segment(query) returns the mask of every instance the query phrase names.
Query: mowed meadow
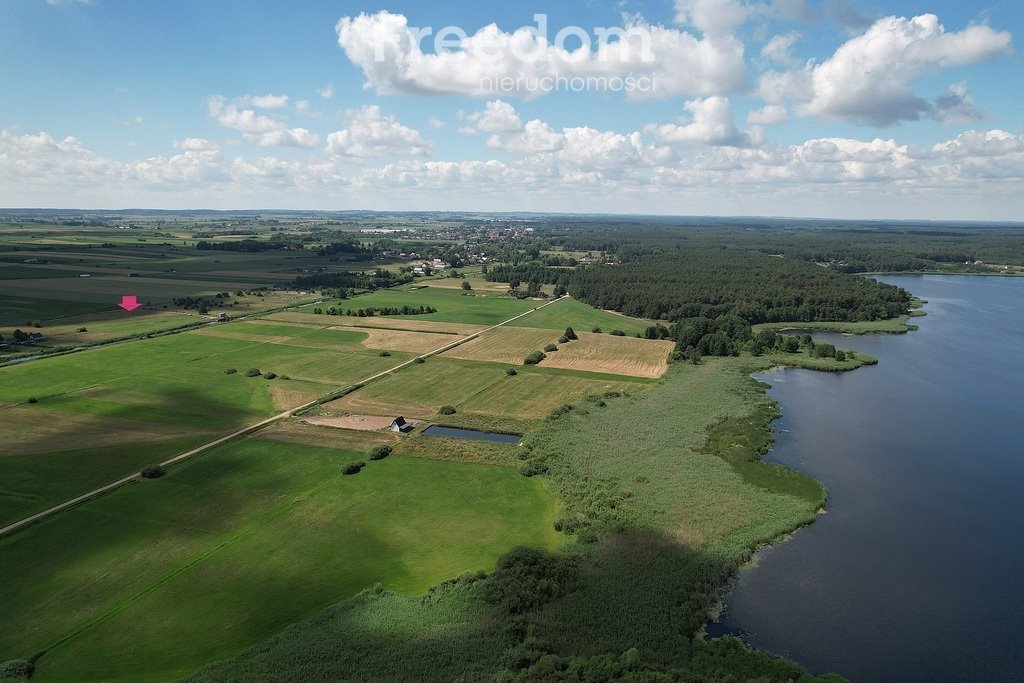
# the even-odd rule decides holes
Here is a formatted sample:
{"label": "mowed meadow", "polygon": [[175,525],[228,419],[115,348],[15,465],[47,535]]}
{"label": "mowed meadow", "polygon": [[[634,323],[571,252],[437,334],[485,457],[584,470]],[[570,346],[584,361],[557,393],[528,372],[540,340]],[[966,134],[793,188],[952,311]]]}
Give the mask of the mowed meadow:
{"label": "mowed meadow", "polygon": [[342,464],[365,457],[365,452],[300,442],[316,432],[289,432],[283,440],[257,437],[235,442],[186,462],[161,479],[140,481],[0,541],[0,581],[5,587],[5,608],[0,618],[0,660],[42,654],[34,680],[163,681],[183,676],[206,663],[234,655],[297,620],[378,583],[398,593],[417,594],[441,580],[467,571],[490,570],[500,553],[517,544],[554,548],[561,542],[552,526],[556,503],[539,480],[524,479],[514,469],[395,456],[371,463],[356,476],[342,476]]}
{"label": "mowed meadow", "polygon": [[[295,327],[278,329],[239,323],[216,330],[211,329],[132,342],[0,368],[0,423],[7,435],[0,449],[0,521],[11,522],[205,442],[304,403],[397,364],[405,355],[396,351],[389,358],[363,345],[363,333]],[[240,338],[232,338],[234,328],[245,329]],[[250,368],[262,371],[260,376],[248,377]]]}

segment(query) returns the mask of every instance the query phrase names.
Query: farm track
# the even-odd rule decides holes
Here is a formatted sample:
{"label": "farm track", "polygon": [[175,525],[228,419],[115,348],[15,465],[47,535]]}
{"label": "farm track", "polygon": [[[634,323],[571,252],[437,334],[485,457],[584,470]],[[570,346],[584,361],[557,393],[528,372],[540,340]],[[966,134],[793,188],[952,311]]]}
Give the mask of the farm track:
{"label": "farm track", "polygon": [[[415,363],[419,359],[423,359],[443,353],[477,338],[482,334],[502,327],[562,300],[565,297],[559,297],[494,325],[406,361],[309,402],[245,427],[159,463],[161,467],[170,466],[233,440],[246,436],[312,407],[335,395],[359,385],[365,385]],[[0,538],[9,535],[60,512],[69,509],[135,481],[142,477],[138,471],[122,478],[8,525],[0,528]]]}

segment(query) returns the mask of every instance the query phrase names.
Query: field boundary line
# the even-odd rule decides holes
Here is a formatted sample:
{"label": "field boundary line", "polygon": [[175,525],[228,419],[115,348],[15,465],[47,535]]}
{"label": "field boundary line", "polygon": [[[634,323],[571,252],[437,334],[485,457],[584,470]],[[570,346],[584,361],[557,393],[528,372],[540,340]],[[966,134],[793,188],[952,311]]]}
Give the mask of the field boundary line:
{"label": "field boundary line", "polygon": [[[234,440],[256,432],[274,423],[292,416],[297,416],[310,409],[351,391],[368,383],[389,375],[415,363],[440,354],[476,338],[484,333],[504,326],[564,299],[564,296],[554,299],[485,329],[423,354],[314,400],[240,429],[159,463],[160,467],[167,467]],[[140,472],[135,472],[117,480],[0,528],[0,538],[9,535],[58,513],[76,506],[138,480],[142,477]]]}

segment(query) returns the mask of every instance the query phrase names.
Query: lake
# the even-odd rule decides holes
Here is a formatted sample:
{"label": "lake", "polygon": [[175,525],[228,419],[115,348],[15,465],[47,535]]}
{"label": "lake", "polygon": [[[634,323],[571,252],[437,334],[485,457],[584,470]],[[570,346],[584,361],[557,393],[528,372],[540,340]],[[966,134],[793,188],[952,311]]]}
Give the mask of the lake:
{"label": "lake", "polygon": [[507,444],[517,444],[521,441],[522,437],[517,435],[504,434],[432,425],[426,429],[422,433],[427,436],[431,436],[455,438],[474,440],[482,440]]}
{"label": "lake", "polygon": [[927,316],[915,320],[921,330],[909,334],[850,337],[820,334],[815,337],[878,356],[880,364],[841,375],[789,369],[763,375],[785,416],[775,423],[777,442],[767,459],[804,471],[828,487],[827,513],[790,539],[759,552],[755,565],[741,572],[726,600],[726,612],[712,633],[737,632],[750,644],[793,659],[815,672],[835,671],[855,681],[1024,681],[1024,635],[1019,614],[1024,599],[1024,279],[953,276],[887,276],[878,279],[904,287],[927,301]]}

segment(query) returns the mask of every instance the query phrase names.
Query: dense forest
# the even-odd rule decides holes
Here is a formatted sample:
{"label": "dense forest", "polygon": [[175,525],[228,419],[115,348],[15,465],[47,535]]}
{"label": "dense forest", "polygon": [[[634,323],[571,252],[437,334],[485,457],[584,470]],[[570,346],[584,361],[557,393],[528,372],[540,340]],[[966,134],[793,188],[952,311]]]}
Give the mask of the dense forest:
{"label": "dense forest", "polygon": [[758,253],[720,250],[698,250],[643,257],[627,263],[586,267],[576,271],[568,287],[573,296],[597,308],[615,310],[636,317],[677,321],[689,318],[734,315],[752,324],[766,322],[859,321],[891,318],[906,313],[912,297],[906,291],[868,279],[849,275],[802,261]]}
{"label": "dense forest", "polygon": [[1024,265],[1024,233],[1018,229],[939,229],[914,229],[890,225],[858,228],[800,227],[743,225],[727,227],[657,226],[646,222],[635,225],[618,225],[582,226],[571,229],[552,227],[545,229],[545,246],[570,251],[603,253],[620,262],[630,261],[645,255],[703,248],[724,248],[755,251],[823,264],[844,272],[915,272],[933,270],[938,266],[951,267],[964,272],[973,272],[975,260],[990,264]]}
{"label": "dense forest", "polygon": [[340,297],[345,297],[347,289],[353,289],[372,290],[406,284],[413,280],[413,276],[407,273],[399,274],[383,269],[377,269],[368,273],[355,271],[339,272],[328,272],[299,276],[292,282],[295,288],[305,290],[333,290]]}
{"label": "dense forest", "polygon": [[574,269],[546,267],[537,263],[493,267],[486,276],[493,281],[504,281],[517,286],[522,282],[535,282],[565,287],[571,295],[597,308],[616,310],[631,316],[677,322],[689,318],[734,315],[752,324],[768,322],[860,321],[892,318],[906,313],[912,297],[904,290],[801,260],[753,252],[719,249],[697,249],[639,254],[630,260],[612,265],[601,264]]}

